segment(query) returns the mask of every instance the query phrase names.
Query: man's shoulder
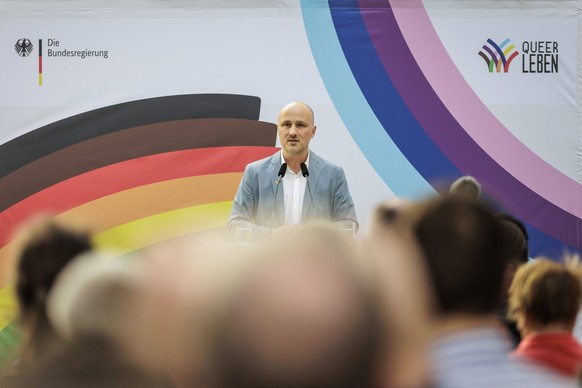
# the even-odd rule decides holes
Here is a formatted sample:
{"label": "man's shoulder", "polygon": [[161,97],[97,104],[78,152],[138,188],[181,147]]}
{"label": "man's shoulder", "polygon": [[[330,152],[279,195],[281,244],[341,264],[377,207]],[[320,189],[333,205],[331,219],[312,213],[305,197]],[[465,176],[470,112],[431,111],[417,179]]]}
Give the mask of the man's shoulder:
{"label": "man's shoulder", "polygon": [[276,158],[280,155],[280,151],[277,151],[276,153],[266,157],[252,162],[247,165],[246,169],[250,171],[262,170],[271,164],[275,162],[276,162]]}
{"label": "man's shoulder", "polygon": [[337,164],[326,159],[325,159],[312,151],[311,150],[310,159],[310,165],[318,165],[319,168],[325,167],[334,170],[342,170],[342,167]]}

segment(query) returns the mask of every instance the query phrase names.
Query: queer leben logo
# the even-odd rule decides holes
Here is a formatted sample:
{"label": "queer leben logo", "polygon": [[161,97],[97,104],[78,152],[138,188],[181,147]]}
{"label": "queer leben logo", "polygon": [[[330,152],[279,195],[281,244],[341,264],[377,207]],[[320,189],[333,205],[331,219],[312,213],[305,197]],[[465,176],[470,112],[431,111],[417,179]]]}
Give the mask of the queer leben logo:
{"label": "queer leben logo", "polygon": [[478,53],[485,61],[490,73],[496,72],[499,73],[503,70],[504,74],[508,72],[511,62],[519,54],[509,39],[504,40],[500,45],[496,44],[493,40],[489,38],[484,46],[482,46],[482,50]]}

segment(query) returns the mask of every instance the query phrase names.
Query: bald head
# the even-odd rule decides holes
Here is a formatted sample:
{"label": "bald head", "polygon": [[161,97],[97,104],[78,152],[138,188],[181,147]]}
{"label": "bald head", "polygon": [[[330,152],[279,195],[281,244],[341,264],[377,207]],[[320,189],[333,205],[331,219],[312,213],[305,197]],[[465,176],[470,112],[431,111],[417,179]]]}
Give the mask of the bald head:
{"label": "bald head", "polygon": [[306,241],[303,245],[290,249],[283,246],[263,264],[257,268],[239,292],[230,312],[222,338],[221,354],[223,387],[319,387],[347,387],[359,385],[371,379],[374,366],[375,350],[379,343],[375,308],[365,286],[351,269],[332,249]]}
{"label": "bald head", "polygon": [[315,122],[314,119],[314,111],[309,105],[304,102],[300,101],[293,101],[282,108],[279,113],[278,117],[278,121],[280,120],[282,115],[290,111],[302,111],[308,114],[310,118],[308,123],[313,126]]}
{"label": "bald head", "polygon": [[305,161],[308,154],[310,141],[315,135],[317,127],[314,124],[314,117],[312,109],[306,104],[302,102],[297,101],[286,105],[279,113],[277,126],[279,139],[283,149],[283,155],[290,168],[297,172],[299,168],[299,163]]}

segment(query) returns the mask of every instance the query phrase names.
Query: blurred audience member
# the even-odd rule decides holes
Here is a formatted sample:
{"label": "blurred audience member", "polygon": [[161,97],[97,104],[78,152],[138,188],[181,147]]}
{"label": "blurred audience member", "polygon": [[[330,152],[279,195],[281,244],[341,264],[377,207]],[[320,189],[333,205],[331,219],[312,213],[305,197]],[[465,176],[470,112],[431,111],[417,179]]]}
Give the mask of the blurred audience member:
{"label": "blurred audience member", "polygon": [[20,320],[24,335],[24,346],[18,365],[23,367],[42,358],[46,353],[55,348],[60,339],[47,319],[46,304],[47,297],[56,278],[64,267],[78,255],[91,250],[92,246],[88,232],[75,229],[69,226],[62,225],[53,220],[43,219],[37,221],[24,231],[20,238],[21,248],[16,257],[16,293],[20,311]]}
{"label": "blurred audience member", "polygon": [[510,312],[515,316],[520,330],[524,338],[512,355],[518,358],[529,360],[571,377],[577,377],[582,370],[582,346],[577,342],[572,333],[582,299],[582,289],[580,268],[572,265],[565,265],[545,259],[539,259],[534,262],[520,268],[515,277],[510,290]]}
{"label": "blurred audience member", "polygon": [[462,176],[453,182],[450,187],[449,194],[456,197],[463,198],[469,200],[479,200],[481,196],[481,185],[474,177],[470,176]]}
{"label": "blurred audience member", "polygon": [[525,226],[520,220],[508,214],[502,213],[497,213],[496,218],[501,221],[504,228],[507,228],[506,232],[509,236],[509,240],[507,244],[507,256],[518,265],[527,263],[529,259],[529,235]]}
{"label": "blurred audience member", "polygon": [[388,358],[384,359],[381,375],[381,386],[390,387],[422,387],[428,384],[428,363],[426,357],[426,349],[429,338],[430,316],[433,309],[433,303],[430,283],[412,227],[419,211],[418,205],[405,200],[395,198],[378,205],[372,214],[369,234],[363,241],[364,252],[373,285],[377,288],[380,298],[386,329],[390,334]]}
{"label": "blurred audience member", "polygon": [[[433,387],[437,388],[572,387],[582,364],[582,348],[571,335],[582,294],[579,269],[544,260],[528,265],[527,231],[519,221],[507,215],[495,215],[479,201],[480,185],[472,177],[463,177],[453,184],[450,196],[418,204],[396,199],[380,204],[372,214],[369,232],[359,244],[328,223],[286,229],[264,244],[243,249],[230,243],[228,237],[210,232],[161,244],[124,259],[107,259],[86,253],[91,250],[89,235],[47,220],[30,230],[18,257],[16,289],[27,340],[22,357],[23,372],[0,382],[6,388],[140,387],[147,388],[284,388]],[[510,359],[508,338],[494,313],[505,310],[509,284],[509,308],[525,338]]]}
{"label": "blurred audience member", "polygon": [[504,232],[506,243],[506,250],[504,255],[506,258],[506,265],[500,303],[497,311],[498,319],[506,326],[515,348],[520,341],[521,336],[514,319],[508,316],[508,305],[509,289],[517,270],[529,260],[528,233],[523,223],[510,215],[501,213],[496,215],[497,218],[501,223],[502,228]]}
{"label": "blurred audience member", "polygon": [[415,232],[423,252],[436,299],[436,314],[434,324],[435,338],[431,344],[430,353],[434,379],[436,387],[474,387],[574,387],[572,383],[546,371],[515,360],[508,360],[508,343],[495,318],[495,312],[502,286],[506,263],[504,256],[505,246],[504,232],[499,222],[490,211],[478,202],[449,197],[429,204],[416,225]]}
{"label": "blurred audience member", "polygon": [[77,259],[68,265],[57,279],[47,301],[47,313],[57,332],[68,340],[51,355],[27,369],[27,373],[9,383],[9,388],[25,388],[40,387],[53,388],[100,387],[157,388],[172,387],[168,379],[154,377],[130,361],[124,348],[125,340],[136,323],[132,316],[135,299],[144,284],[139,268],[124,261],[88,255]]}
{"label": "blurred audience member", "polygon": [[215,372],[217,387],[224,388],[334,388],[371,387],[375,385],[379,354],[383,347],[383,332],[375,300],[357,265],[354,248],[336,229],[312,226],[290,230],[280,239],[274,239],[273,244],[257,252],[258,261],[239,285],[230,304],[218,337]]}
{"label": "blurred audience member", "polygon": [[94,337],[92,338],[75,339],[48,358],[36,364],[25,374],[2,384],[2,388],[105,388],[159,388],[172,387],[171,385],[160,383],[127,361],[113,344]]}
{"label": "blurred audience member", "polygon": [[211,364],[210,359],[217,330],[225,305],[231,296],[231,290],[252,263],[250,255],[251,250],[231,245],[229,236],[208,232],[181,238],[147,249],[140,256],[139,260],[144,266],[146,285],[138,297],[134,306],[136,323],[127,339],[131,358],[148,370],[160,373],[169,373],[177,387],[202,387],[211,386],[210,375]]}
{"label": "blurred audience member", "polygon": [[59,276],[47,301],[47,313],[50,321],[57,332],[64,338],[69,339],[86,336],[104,337],[119,342],[131,332],[134,322],[130,321],[132,306],[145,281],[142,268],[132,262],[113,258],[105,255],[92,253],[83,255],[68,265]]}

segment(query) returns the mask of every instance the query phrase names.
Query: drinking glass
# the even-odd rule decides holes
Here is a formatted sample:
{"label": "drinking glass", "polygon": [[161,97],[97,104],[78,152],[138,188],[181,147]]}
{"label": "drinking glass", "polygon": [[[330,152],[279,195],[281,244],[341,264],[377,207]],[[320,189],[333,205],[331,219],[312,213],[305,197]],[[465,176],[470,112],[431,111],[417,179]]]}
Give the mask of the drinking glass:
{"label": "drinking glass", "polygon": [[355,221],[351,220],[345,220],[339,222],[339,227],[342,233],[347,237],[351,238],[355,238],[356,230],[356,225]]}
{"label": "drinking glass", "polygon": [[235,238],[237,245],[246,247],[251,245],[252,232],[251,223],[252,222],[240,220],[236,221],[235,230]]}

